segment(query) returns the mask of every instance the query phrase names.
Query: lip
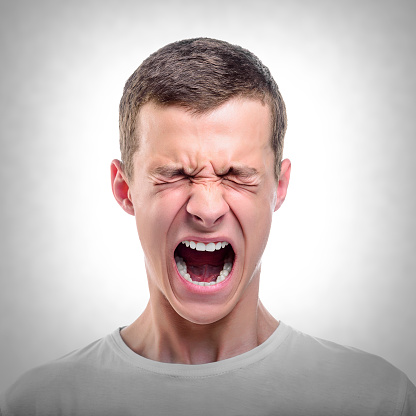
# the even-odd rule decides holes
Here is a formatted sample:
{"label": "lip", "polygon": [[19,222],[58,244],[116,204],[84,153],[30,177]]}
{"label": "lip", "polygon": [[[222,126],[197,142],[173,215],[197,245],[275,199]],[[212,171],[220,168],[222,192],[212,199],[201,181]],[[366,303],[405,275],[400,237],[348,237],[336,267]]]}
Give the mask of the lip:
{"label": "lip", "polygon": [[[187,236],[179,240],[175,246],[172,255],[172,259],[173,267],[176,272],[176,275],[180,281],[187,289],[187,290],[196,294],[209,293],[215,293],[221,291],[230,284],[233,279],[234,274],[237,264],[236,260],[238,256],[234,245],[232,240],[228,237],[221,236],[211,237],[205,237]],[[231,271],[225,280],[221,282],[214,285],[208,286],[204,286],[196,285],[188,281],[181,276],[176,266],[176,263],[174,257],[174,251],[182,241],[191,241],[207,243],[214,242],[228,242],[231,246],[234,252],[234,258],[233,267]]]}

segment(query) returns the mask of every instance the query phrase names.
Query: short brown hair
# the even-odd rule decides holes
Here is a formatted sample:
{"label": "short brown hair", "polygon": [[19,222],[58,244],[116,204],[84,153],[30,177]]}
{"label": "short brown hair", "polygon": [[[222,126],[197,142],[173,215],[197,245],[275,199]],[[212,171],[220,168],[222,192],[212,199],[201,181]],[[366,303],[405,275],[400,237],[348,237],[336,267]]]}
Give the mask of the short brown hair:
{"label": "short brown hair", "polygon": [[133,178],[133,156],[139,145],[139,139],[136,135],[136,124],[139,111],[144,104],[150,101],[162,106],[173,105],[181,106],[194,113],[202,114],[219,106],[232,98],[242,97],[259,99],[270,105],[272,116],[271,146],[275,154],[275,176],[279,177],[287,119],[285,105],[277,85],[266,66],[250,51],[223,41],[206,38],[196,38],[176,42],[166,45],[148,57],[137,69],[126,82],[120,104],[120,116],[119,120],[121,157],[124,171],[128,179]]}

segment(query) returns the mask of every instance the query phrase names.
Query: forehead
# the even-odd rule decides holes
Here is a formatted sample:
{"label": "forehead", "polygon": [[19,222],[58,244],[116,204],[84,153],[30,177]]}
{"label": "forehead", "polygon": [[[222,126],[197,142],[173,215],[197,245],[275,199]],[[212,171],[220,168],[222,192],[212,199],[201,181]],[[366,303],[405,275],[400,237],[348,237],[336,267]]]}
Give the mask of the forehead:
{"label": "forehead", "polygon": [[160,106],[152,102],[145,104],[140,110],[137,121],[137,129],[139,140],[139,149],[136,156],[145,164],[157,164],[169,162],[189,167],[196,168],[208,163],[215,165],[225,165],[236,161],[247,164],[262,163],[264,158],[272,152],[270,142],[272,131],[272,120],[270,108],[259,100],[243,99],[232,99],[219,107],[209,112],[201,114],[194,114],[180,106]]}

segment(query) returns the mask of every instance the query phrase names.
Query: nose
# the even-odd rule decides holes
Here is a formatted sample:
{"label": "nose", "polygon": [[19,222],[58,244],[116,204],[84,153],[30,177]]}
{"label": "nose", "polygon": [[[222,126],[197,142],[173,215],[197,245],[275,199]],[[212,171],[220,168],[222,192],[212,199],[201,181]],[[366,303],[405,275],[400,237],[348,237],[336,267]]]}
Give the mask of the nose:
{"label": "nose", "polygon": [[195,184],[194,182],[191,195],[188,201],[186,208],[191,217],[197,224],[206,228],[211,228],[220,223],[222,219],[229,210],[229,207],[222,194],[221,185],[217,183],[208,183],[200,184],[202,183]]}

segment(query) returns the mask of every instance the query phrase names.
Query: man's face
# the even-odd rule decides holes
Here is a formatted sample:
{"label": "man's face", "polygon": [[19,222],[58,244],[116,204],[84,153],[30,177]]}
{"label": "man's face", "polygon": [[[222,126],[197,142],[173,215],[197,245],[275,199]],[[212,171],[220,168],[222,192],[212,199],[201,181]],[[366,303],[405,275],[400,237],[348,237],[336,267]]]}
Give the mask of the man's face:
{"label": "man's face", "polygon": [[138,232],[144,252],[151,296],[189,321],[202,324],[215,322],[229,314],[250,292],[258,282],[261,257],[267,242],[273,212],[284,199],[287,183],[283,185],[283,194],[274,177],[274,155],[270,145],[271,119],[269,107],[256,100],[233,99],[211,112],[201,115],[194,115],[179,106],[162,107],[149,102],[140,110],[137,127],[140,140],[139,149],[134,156],[133,178],[129,183],[129,196],[134,212]]}

